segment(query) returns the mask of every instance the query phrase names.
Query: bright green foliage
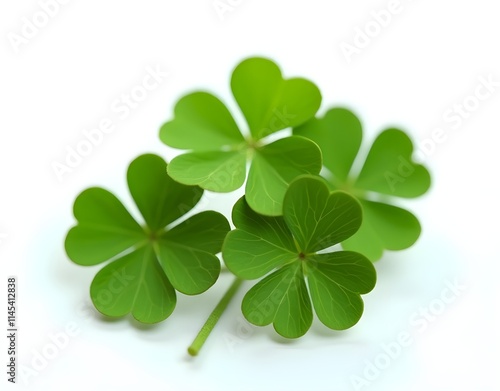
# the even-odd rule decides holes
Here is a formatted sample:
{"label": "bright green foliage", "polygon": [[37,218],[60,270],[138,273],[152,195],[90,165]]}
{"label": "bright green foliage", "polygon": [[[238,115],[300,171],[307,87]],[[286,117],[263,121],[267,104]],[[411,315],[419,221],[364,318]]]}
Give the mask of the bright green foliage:
{"label": "bright green foliage", "polygon": [[294,134],[306,137],[316,142],[322,151],[324,167],[332,174],[326,177],[332,189],[339,189],[350,193],[358,198],[363,208],[363,221],[358,233],[341,242],[344,249],[358,251],[374,261],[382,256],[384,249],[393,250],[402,250],[414,244],[420,235],[421,227],[416,217],[408,211],[393,205],[390,196],[408,198],[418,197],[426,192],[430,186],[430,175],[425,167],[412,161],[413,146],[411,140],[403,131],[391,128],[380,133],[374,142],[358,175],[352,172],[352,166],[360,148],[362,139],[362,127],[358,118],[347,109],[335,108],[328,111],[322,119],[315,118],[294,129]]}
{"label": "bright green foliage", "polygon": [[188,185],[198,185],[205,189],[217,192],[230,192],[242,187],[247,175],[247,162],[251,161],[246,188],[246,200],[253,209],[261,214],[273,216],[281,215],[283,198],[290,181],[301,174],[318,174],[322,166],[321,153],[316,144],[303,137],[292,136],[268,143],[266,137],[278,131],[303,124],[314,116],[321,103],[321,96],[317,87],[309,81],[301,78],[284,79],[278,66],[269,60],[261,58],[250,58],[240,63],[234,71],[231,80],[232,92],[246,120],[250,136],[246,139],[227,108],[217,97],[205,92],[194,92],[180,99],[174,109],[174,118],[163,125],[160,131],[160,139],[169,146],[189,151],[172,160],[168,168],[169,175],[178,182]]}
{"label": "bright green foliage", "polygon": [[[161,127],[160,138],[166,145],[184,151],[168,164],[157,155],[141,155],[130,164],[127,174],[128,188],[144,222],[138,223],[116,196],[103,188],[89,188],[78,196],[74,205],[76,224],[67,234],[65,248],[69,258],[79,265],[89,266],[106,263],[91,282],[90,293],[95,307],[106,316],[119,317],[129,314],[142,323],[155,323],[168,318],[175,308],[177,292],[194,296],[208,290],[218,278],[221,266],[216,254],[221,251],[227,267],[236,277],[201,329],[188,350],[191,355],[197,355],[243,280],[261,279],[244,296],[241,309],[248,322],[260,326],[273,325],[277,333],[287,338],[302,337],[311,326],[314,312],[323,325],[335,330],[347,329],[358,322],[363,312],[362,294],[369,293],[376,284],[376,271],[371,261],[379,259],[385,250],[402,250],[414,244],[422,231],[419,222],[412,213],[393,204],[393,197],[414,198],[424,194],[430,188],[430,175],[426,168],[412,161],[413,143],[403,131],[392,128],[379,133],[359,171],[356,164],[362,141],[362,127],[358,118],[347,109],[333,108],[322,118],[314,118],[322,100],[320,92],[312,82],[302,78],[285,79],[276,63],[264,58],[250,58],[241,62],[233,71],[230,86],[245,123],[242,129],[222,100],[207,92],[193,92],[182,97],[175,106],[172,119]],[[245,195],[233,207],[232,219],[236,229],[231,231],[225,216],[212,211],[206,211],[184,218],[200,201],[204,189],[216,192],[229,192],[239,189],[246,182]],[[331,247],[341,243],[344,251],[334,251]]]}
{"label": "bright green foliage", "polygon": [[204,191],[196,186],[188,186],[177,183],[168,176],[166,163],[158,156],[147,154],[139,157],[130,164],[127,175],[129,190],[146,224],[142,227],[111,192],[100,188],[90,188],[82,192],[77,198],[74,205],[74,214],[78,223],[68,233],[65,243],[66,252],[71,260],[78,264],[88,266],[110,261],[95,277],[90,287],[91,298],[96,308],[105,315],[117,317],[131,313],[139,322],[152,323],[161,321],[168,317],[176,306],[176,290],[189,295],[201,294],[214,284],[220,273],[220,262],[216,256],[229,229],[229,225],[224,215],[211,211],[201,212],[176,225],[170,226],[197,204]]}
{"label": "bright green foliage", "polygon": [[311,325],[313,317],[313,307],[320,321],[330,328],[338,330],[349,328],[359,321],[363,311],[363,302],[360,295],[372,291],[376,281],[376,272],[371,262],[361,254],[351,251],[329,252],[318,252],[348,239],[359,229],[362,219],[362,210],[358,201],[347,193],[340,191],[330,192],[323,180],[312,176],[302,176],[292,181],[285,195],[283,203],[283,216],[276,217],[257,214],[242,197],[233,208],[233,222],[236,228],[228,234],[223,246],[223,258],[229,270],[239,277],[245,279],[255,279],[266,276],[247,292],[243,300],[242,311],[248,321],[259,326],[273,324],[276,331],[286,338],[296,338],[305,334]]}

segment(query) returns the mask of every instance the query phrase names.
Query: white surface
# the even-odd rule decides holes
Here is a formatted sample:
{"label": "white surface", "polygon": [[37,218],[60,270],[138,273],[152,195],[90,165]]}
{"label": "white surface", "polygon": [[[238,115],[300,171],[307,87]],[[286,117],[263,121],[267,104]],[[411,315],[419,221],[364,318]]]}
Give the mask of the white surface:
{"label": "white surface", "polygon": [[[456,129],[442,118],[445,112],[475,92],[480,77],[500,80],[500,64],[498,10],[492,0],[460,1],[402,0],[398,13],[349,64],[339,45],[353,42],[357,27],[364,28],[374,17],[371,12],[388,8],[388,2],[228,0],[235,8],[220,19],[211,1],[70,1],[16,53],[7,34],[21,32],[24,17],[30,19],[41,9],[36,1],[1,2],[0,21],[4,37],[1,44],[0,79],[0,168],[2,185],[0,195],[1,273],[0,292],[6,292],[6,275],[18,275],[19,363],[29,368],[37,352],[47,351],[52,333],[61,333],[72,321],[80,332],[35,376],[18,376],[20,389],[124,390],[139,389],[186,390],[355,390],[351,377],[362,376],[369,362],[390,366],[374,375],[367,390],[498,390],[499,322],[498,194],[500,86]],[[238,308],[244,289],[230,306],[198,358],[189,360],[185,350],[228,284],[229,276],[223,275],[214,288],[201,297],[180,297],[175,313],[165,322],[153,327],[142,327],[129,320],[105,321],[89,307],[88,286],[98,267],[87,269],[72,264],[66,257],[62,246],[65,233],[73,223],[71,207],[76,195],[87,186],[100,185],[115,191],[130,206],[124,175],[128,163],[142,152],[156,152],[171,160],[173,153],[158,140],[158,127],[171,116],[173,104],[182,94],[195,89],[210,89],[235,108],[228,86],[230,71],[244,57],[263,54],[277,60],[287,76],[302,75],[318,82],[324,97],[321,112],[333,105],[348,105],[364,120],[366,148],[377,132],[390,125],[402,126],[417,142],[429,137],[437,126],[446,131],[446,140],[424,159],[434,175],[432,191],[421,200],[404,203],[419,216],[425,230],[417,245],[407,251],[387,254],[377,265],[379,283],[373,292],[365,297],[365,313],[359,324],[347,332],[331,332],[316,321],[307,336],[289,343],[276,336],[271,328],[247,327]],[[112,119],[116,126],[81,164],[59,182],[50,165],[64,161],[67,145],[74,147],[83,138],[82,131],[96,126],[104,118]],[[169,76],[124,120],[111,108],[113,102],[143,80],[148,66],[169,70]],[[397,342],[399,332],[408,333],[412,340],[397,356],[385,364],[382,345]],[[448,283],[457,280],[466,287],[441,309],[439,300]],[[209,207],[227,213],[239,193],[211,199]],[[417,311],[430,306],[443,312],[427,322]],[[2,369],[7,356],[4,336],[0,353]]]}

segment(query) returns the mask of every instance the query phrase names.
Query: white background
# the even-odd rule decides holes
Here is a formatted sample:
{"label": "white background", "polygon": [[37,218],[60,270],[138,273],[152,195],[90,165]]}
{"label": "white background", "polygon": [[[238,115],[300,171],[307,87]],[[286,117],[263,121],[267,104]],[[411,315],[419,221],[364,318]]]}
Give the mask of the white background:
{"label": "white background", "polygon": [[[358,389],[381,390],[498,390],[499,340],[498,291],[499,253],[499,123],[500,86],[459,124],[444,120],[443,115],[468,98],[469,108],[481,77],[500,81],[499,11],[492,0],[459,1],[401,0],[398,13],[377,34],[373,12],[387,9],[388,2],[257,0],[222,2],[235,5],[220,17],[210,0],[172,1],[69,1],[31,38],[16,46],[11,41],[41,9],[38,1],[1,2],[0,21],[3,37],[0,46],[0,176],[0,254],[2,311],[6,312],[6,276],[18,275],[19,364],[32,370],[38,354],[50,352],[51,335],[63,332],[69,323],[80,331],[35,373],[18,374],[18,388],[34,390],[115,390],[148,389],[176,390],[354,390],[353,377],[364,377],[370,383]],[[157,139],[160,125],[170,118],[175,100],[195,88],[214,91],[237,113],[228,85],[231,70],[243,57],[265,55],[279,62],[286,76],[300,75],[315,81],[323,91],[322,113],[331,106],[349,106],[363,119],[366,149],[379,131],[392,124],[407,130],[418,144],[440,127],[446,136],[422,159],[432,172],[433,188],[422,200],[402,202],[419,216],[424,229],[418,244],[406,251],[386,254],[377,265],[378,285],[365,299],[365,314],[357,326],[345,332],[332,332],[316,321],[307,335],[296,342],[278,338],[271,328],[247,327],[238,307],[248,283],[240,290],[197,359],[188,358],[186,348],[231,280],[226,273],[204,296],[180,298],[174,314],[160,325],[144,327],[128,319],[109,321],[97,315],[90,305],[87,288],[99,267],[85,269],[69,262],[63,250],[64,235],[74,222],[70,209],[78,192],[94,184],[113,190],[132,208],[124,180],[128,162],[143,152],[156,152],[170,160],[174,154]],[[117,127],[74,170],[59,181],[52,167],[54,161],[64,163],[68,146],[74,147],[84,138],[82,130],[96,127],[103,118],[111,118]],[[124,120],[110,108],[114,101],[142,82],[147,66],[168,71],[168,77]],[[353,44],[358,30],[368,27],[374,37],[348,61],[341,48],[342,42]],[[411,343],[386,362],[383,345],[396,343],[400,331],[411,334]],[[210,199],[209,207],[227,214],[240,192]],[[440,296],[454,280],[465,287],[444,306]],[[1,337],[2,390],[6,381],[6,337]],[[418,311],[430,306],[440,313],[427,322]],[[366,375],[370,364],[389,367]]]}

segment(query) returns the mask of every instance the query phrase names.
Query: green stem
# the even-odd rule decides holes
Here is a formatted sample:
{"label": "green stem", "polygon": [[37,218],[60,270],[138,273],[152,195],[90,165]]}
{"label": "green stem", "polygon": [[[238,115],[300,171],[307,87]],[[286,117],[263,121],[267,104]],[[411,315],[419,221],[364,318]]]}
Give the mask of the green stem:
{"label": "green stem", "polygon": [[234,295],[243,281],[241,279],[235,278],[235,279],[226,292],[213,311],[208,318],[191,345],[188,349],[188,353],[192,356],[196,356],[199,352],[208,337],[218,321]]}

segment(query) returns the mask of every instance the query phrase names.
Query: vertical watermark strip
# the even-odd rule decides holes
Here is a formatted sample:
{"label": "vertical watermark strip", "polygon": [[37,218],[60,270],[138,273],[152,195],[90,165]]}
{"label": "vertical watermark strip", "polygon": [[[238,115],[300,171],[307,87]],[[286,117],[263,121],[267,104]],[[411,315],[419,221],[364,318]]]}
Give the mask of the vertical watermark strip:
{"label": "vertical watermark strip", "polygon": [[6,337],[8,341],[7,354],[7,381],[11,383],[16,383],[17,373],[17,344],[18,336],[17,313],[17,303],[16,299],[17,289],[17,277],[13,276],[7,277],[7,324]]}

